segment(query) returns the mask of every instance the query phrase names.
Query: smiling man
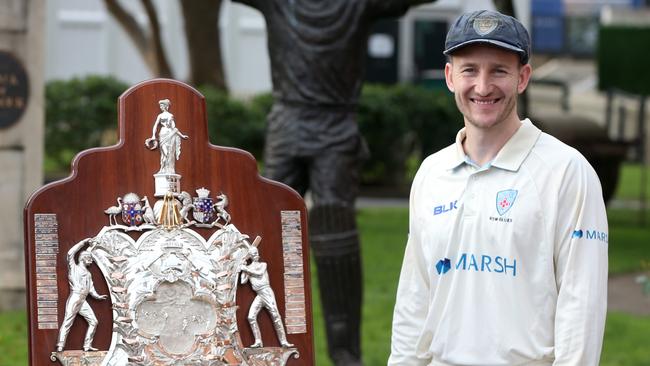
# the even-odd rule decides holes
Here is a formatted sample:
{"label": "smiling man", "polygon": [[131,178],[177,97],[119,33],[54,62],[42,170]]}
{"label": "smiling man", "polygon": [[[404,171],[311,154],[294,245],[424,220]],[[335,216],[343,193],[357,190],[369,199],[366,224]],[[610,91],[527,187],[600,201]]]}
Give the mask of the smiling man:
{"label": "smiling man", "polygon": [[600,183],[593,169],[577,151],[541,131],[528,119],[521,121],[517,113],[517,97],[526,89],[531,75],[529,33],[516,19],[490,10],[463,14],[450,28],[445,46],[448,62],[445,68],[446,83],[464,117],[464,127],[458,134],[454,144],[427,158],[418,171],[411,190],[409,236],[399,283],[394,314],[390,365],[597,365],[600,357],[606,310],[607,274],[607,221]]}

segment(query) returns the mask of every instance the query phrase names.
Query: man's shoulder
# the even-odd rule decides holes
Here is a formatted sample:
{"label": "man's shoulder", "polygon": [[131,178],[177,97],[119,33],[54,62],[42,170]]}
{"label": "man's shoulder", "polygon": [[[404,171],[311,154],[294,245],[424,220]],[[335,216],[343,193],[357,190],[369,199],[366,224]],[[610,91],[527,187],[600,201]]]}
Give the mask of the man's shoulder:
{"label": "man's shoulder", "polygon": [[432,154],[425,158],[421,164],[420,170],[421,169],[425,168],[430,169],[442,169],[453,163],[457,158],[457,147],[455,143],[454,143]]}
{"label": "man's shoulder", "polygon": [[544,167],[550,171],[557,172],[571,170],[593,170],[593,168],[586,158],[575,148],[561,141],[557,138],[547,133],[542,132],[538,140],[532,150],[531,154],[538,163],[536,169],[540,168],[544,170]]}
{"label": "man's shoulder", "polygon": [[449,170],[457,159],[457,149],[455,144],[452,144],[430,155],[423,160],[419,167],[413,182],[430,179],[433,177],[437,177]]}

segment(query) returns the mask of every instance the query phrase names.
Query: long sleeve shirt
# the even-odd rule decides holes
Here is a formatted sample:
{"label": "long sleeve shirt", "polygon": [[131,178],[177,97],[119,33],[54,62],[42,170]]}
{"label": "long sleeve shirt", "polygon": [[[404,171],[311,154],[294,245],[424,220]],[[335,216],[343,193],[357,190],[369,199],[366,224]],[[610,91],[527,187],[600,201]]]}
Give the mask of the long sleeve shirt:
{"label": "long sleeve shirt", "polygon": [[425,159],[414,179],[410,199],[409,235],[400,277],[394,313],[390,365],[597,365],[600,357],[606,312],[608,227],[600,183],[592,167],[576,150],[537,129],[529,120],[525,120],[489,165],[480,168],[468,161],[462,147],[464,130],[460,131],[454,144]]}

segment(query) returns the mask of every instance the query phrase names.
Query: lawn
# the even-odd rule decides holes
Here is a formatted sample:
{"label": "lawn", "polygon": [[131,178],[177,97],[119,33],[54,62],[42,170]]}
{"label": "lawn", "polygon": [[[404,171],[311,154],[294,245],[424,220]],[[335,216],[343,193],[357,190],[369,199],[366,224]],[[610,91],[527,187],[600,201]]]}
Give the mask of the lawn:
{"label": "lawn", "polygon": [[[368,208],[359,210],[358,221],[362,237],[364,275],[363,344],[364,359],[367,366],[385,365],[389,353],[391,320],[394,298],[407,232],[407,208]],[[650,318],[613,312],[608,314],[601,366],[645,366],[650,364],[650,348],[646,345],[650,331]],[[638,223],[638,212],[627,209],[609,209],[608,214],[610,224],[609,251],[611,273],[638,272],[650,262],[650,223],[642,228]],[[25,312],[0,313],[0,366],[26,365],[26,337]],[[332,365],[327,359],[325,340],[318,291],[314,292],[315,343],[318,366]],[[313,288],[318,289],[316,276],[312,274]]]}

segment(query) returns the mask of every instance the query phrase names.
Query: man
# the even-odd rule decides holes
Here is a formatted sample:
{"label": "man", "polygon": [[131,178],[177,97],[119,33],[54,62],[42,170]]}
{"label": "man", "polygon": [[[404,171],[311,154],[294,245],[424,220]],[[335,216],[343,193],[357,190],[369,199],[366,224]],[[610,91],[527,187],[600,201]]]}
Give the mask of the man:
{"label": "man", "polygon": [[262,308],[266,308],[270,315],[277,335],[282,347],[288,348],[294,346],[287,341],[286,334],[277,306],[274,292],[270,286],[269,278],[267,270],[267,263],[259,261],[259,254],[258,250],[255,246],[250,247],[251,263],[242,267],[241,283],[244,284],[250,280],[251,286],[256,293],[256,296],[251,305],[248,315],[248,320],[255,338],[254,344],[249,347],[254,348],[258,348],[263,346],[260,329],[257,321],[257,317]]}
{"label": "man", "polygon": [[359,241],[355,221],[354,202],[358,192],[359,170],[366,151],[356,124],[356,111],[363,78],[368,34],[374,21],[382,17],[400,16],[411,6],[431,0],[236,0],[257,9],[265,16],[273,85],[274,105],[269,115],[265,151],[265,174],[268,178],[286,183],[303,195],[310,190],[313,205],[310,211],[310,244],[316,261],[330,357],[336,365],[361,365],[360,326],[362,286]]}
{"label": "man", "polygon": [[91,347],[98,321],[93,311],[86,299],[89,294],[93,297],[99,300],[107,299],[107,295],[101,295],[97,293],[93,285],[92,276],[87,267],[93,263],[92,255],[87,249],[79,254],[79,264],[75,263],[75,255],[90,239],[85,239],[76,244],[69,250],[67,255],[68,267],[68,276],[70,291],[65,308],[65,316],[59,331],[58,341],[56,347],[58,352],[62,352],[64,348],[68,334],[77,315],[78,314],[85,318],[88,324],[88,328],[84,339],[83,348],[84,351],[95,351],[98,349]]}
{"label": "man", "polygon": [[598,365],[601,348],[606,310],[607,270],[607,220],[599,181],[593,169],[576,150],[541,132],[528,120],[520,121],[516,111],[518,95],[526,89],[531,74],[529,34],[516,19],[492,11],[478,11],[462,15],[449,29],[444,52],[449,58],[445,68],[446,83],[464,117],[465,128],[459,132],[454,144],[427,158],[422,164],[414,180],[411,193],[409,234],[394,312],[390,365]]}

